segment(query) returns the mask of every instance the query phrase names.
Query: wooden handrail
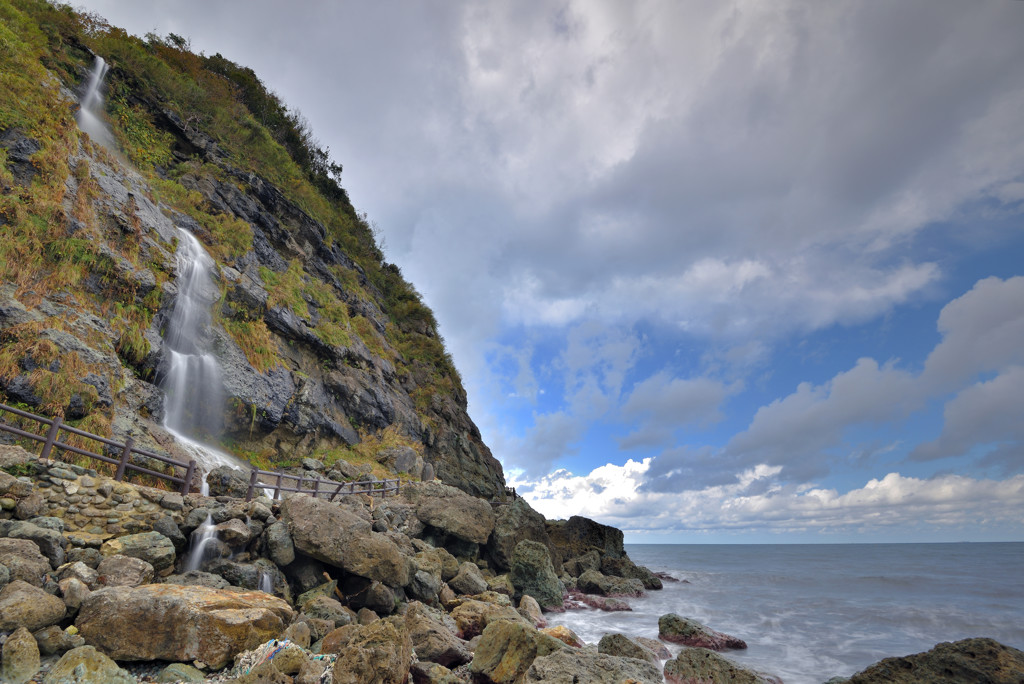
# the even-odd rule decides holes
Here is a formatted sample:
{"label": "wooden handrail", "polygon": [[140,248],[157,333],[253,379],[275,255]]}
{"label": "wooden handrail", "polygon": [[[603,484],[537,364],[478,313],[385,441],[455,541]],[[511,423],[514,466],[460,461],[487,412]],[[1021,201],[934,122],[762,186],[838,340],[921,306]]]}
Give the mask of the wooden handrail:
{"label": "wooden handrail", "polygon": [[[251,469],[246,499],[250,502],[258,489],[273,490],[272,500],[278,500],[283,492],[308,494],[316,498],[322,495],[328,496],[328,501],[334,501],[338,495],[364,494],[373,495],[380,494],[382,498],[393,492],[396,496],[402,487],[400,479],[373,480],[339,483],[317,477],[311,480],[305,475],[292,475],[278,471],[274,472],[255,469]],[[283,486],[282,480],[286,478],[296,480],[298,485],[294,487]],[[274,480],[272,484],[261,480],[266,477]],[[312,482],[312,486],[303,487],[305,482]],[[347,487],[348,491],[341,491]]]}
{"label": "wooden handrail", "polygon": [[[4,404],[0,404],[0,413],[6,412],[22,418],[34,421],[47,427],[46,437],[0,422],[0,430],[25,438],[44,443],[38,458],[43,461],[49,459],[54,447],[105,463],[116,465],[115,480],[122,481],[126,472],[131,471],[149,475],[179,485],[179,492],[183,495],[189,494],[192,477],[196,468],[196,461],[182,462],[134,447],[131,437],[124,444],[65,424],[60,416],[49,418],[24,411]],[[62,431],[96,441],[109,446],[119,451],[119,458],[113,458],[64,443],[59,438]],[[154,459],[186,471],[185,477],[180,477],[160,472],[131,462],[131,457],[135,454]]]}

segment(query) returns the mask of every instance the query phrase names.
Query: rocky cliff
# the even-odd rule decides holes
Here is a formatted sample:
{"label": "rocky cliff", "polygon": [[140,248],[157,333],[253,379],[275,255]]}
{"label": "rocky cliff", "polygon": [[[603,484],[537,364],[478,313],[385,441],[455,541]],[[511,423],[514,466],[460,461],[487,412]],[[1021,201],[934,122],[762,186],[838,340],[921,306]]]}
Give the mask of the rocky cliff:
{"label": "rocky cliff", "polygon": [[[415,471],[428,464],[439,479],[472,494],[489,498],[505,496],[503,474],[466,411],[466,395],[430,312],[395,266],[384,262],[365,217],[358,215],[338,181],[341,169],[315,142],[301,119],[264,88],[253,73],[222,58],[193,55],[180,38],[140,40],[102,22],[37,0],[0,1],[0,73],[0,329],[0,400],[62,417],[75,426],[185,459],[162,425],[164,400],[158,384],[169,358],[162,337],[178,296],[182,268],[175,256],[181,228],[197,236],[216,263],[210,344],[220,364],[225,394],[221,434],[205,436],[236,455],[265,468],[294,465],[303,457],[375,464],[395,446],[415,450]],[[105,119],[114,140],[105,148],[78,129],[74,117],[95,54],[107,59]]]}

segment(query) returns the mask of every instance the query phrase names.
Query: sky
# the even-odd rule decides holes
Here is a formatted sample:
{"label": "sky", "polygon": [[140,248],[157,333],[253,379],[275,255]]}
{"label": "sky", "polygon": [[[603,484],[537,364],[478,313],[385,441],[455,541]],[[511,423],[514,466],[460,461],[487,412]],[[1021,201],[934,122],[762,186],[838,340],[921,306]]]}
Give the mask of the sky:
{"label": "sky", "polygon": [[134,33],[186,36],[194,50],[252,67],[268,87],[307,118],[316,136],[344,167],[342,184],[380,232],[385,252],[431,305],[469,393],[471,414],[516,490],[549,518],[584,515],[625,530],[627,543],[766,543],[954,541],[1024,541],[1024,33],[1024,2],[952,0],[775,0],[399,2],[90,0],[79,5]]}

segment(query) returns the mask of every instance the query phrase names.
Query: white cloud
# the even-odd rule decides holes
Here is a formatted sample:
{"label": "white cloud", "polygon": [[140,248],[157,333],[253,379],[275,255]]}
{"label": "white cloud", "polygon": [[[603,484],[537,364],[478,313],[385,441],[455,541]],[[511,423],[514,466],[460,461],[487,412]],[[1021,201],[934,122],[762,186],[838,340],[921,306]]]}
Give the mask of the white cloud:
{"label": "white cloud", "polygon": [[903,526],[950,530],[963,528],[974,529],[1019,523],[1019,513],[1024,502],[1024,474],[1001,481],[948,475],[924,479],[909,477],[893,472],[844,493],[811,485],[783,486],[772,483],[780,468],[761,464],[736,474],[732,483],[673,493],[647,493],[640,488],[650,466],[650,458],[640,462],[630,460],[620,467],[610,463],[580,477],[563,470],[537,480],[516,480],[512,482],[533,507],[551,519],[583,515],[631,532],[699,532],[741,530],[775,533],[806,532],[893,531]]}
{"label": "white cloud", "polygon": [[740,383],[729,385],[709,377],[683,378],[673,378],[668,372],[662,371],[637,384],[623,404],[621,411],[624,418],[639,421],[639,427],[620,441],[620,447],[625,449],[643,446],[666,445],[673,441],[673,433],[680,429],[693,426],[706,427],[721,420],[723,416],[720,408],[726,397],[742,388]]}

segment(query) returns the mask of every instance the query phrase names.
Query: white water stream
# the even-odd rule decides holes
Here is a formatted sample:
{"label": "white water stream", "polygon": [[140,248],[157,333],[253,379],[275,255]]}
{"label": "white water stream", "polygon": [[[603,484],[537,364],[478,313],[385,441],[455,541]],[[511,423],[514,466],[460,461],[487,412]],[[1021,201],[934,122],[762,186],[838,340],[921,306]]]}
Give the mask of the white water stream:
{"label": "white water stream", "polygon": [[86,89],[80,100],[80,108],[76,114],[76,120],[81,130],[87,133],[92,140],[111,150],[116,148],[113,138],[102,117],[103,105],[103,99],[101,91],[104,79],[109,67],[102,57],[96,56]]}

